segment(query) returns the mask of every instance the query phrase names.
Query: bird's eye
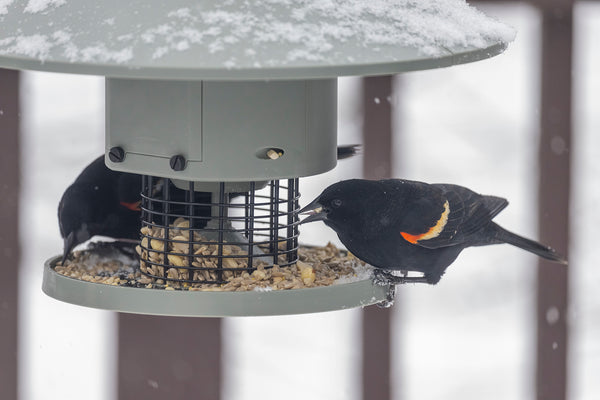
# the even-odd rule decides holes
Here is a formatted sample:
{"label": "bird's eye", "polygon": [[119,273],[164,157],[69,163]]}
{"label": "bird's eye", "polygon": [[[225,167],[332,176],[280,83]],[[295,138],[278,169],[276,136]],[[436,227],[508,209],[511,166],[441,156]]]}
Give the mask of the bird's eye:
{"label": "bird's eye", "polygon": [[332,207],[337,208],[341,206],[342,204],[342,200],[338,199],[333,199],[331,203]]}

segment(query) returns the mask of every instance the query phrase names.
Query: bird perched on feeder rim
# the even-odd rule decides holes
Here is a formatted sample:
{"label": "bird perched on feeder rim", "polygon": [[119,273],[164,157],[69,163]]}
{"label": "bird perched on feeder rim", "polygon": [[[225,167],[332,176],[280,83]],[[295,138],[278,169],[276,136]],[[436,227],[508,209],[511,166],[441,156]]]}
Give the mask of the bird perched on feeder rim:
{"label": "bird perched on feeder rim", "polygon": [[[104,155],[97,158],[82,171],[73,184],[68,187],[61,198],[58,209],[58,217],[61,236],[64,238],[63,264],[74,247],[88,240],[94,236],[104,236],[113,238],[138,241],[140,237],[141,221],[141,212],[140,208],[142,183],[141,175],[110,170],[104,163]],[[337,148],[337,159],[344,159],[357,154],[360,145],[342,145]],[[185,191],[177,188],[172,184],[168,187],[172,194],[171,199],[185,201]],[[210,192],[198,192],[195,200],[200,203],[210,203]],[[206,217],[210,220],[210,207],[205,207]],[[154,190],[159,191],[165,189],[158,186]],[[241,193],[232,193],[230,197],[235,197]]]}
{"label": "bird perched on feeder rim", "polygon": [[[400,179],[372,180],[353,179],[339,182],[328,187],[313,201],[301,210],[310,214],[301,223],[321,220],[336,232],[341,241],[356,257],[376,267],[376,278],[383,283],[422,282],[432,284],[438,283],[447,268],[457,257],[462,250],[468,247],[507,243],[533,253],[543,258],[563,264],[568,262],[550,247],[512,233],[497,225],[492,219],[508,205],[508,200],[499,197],[480,195],[464,187],[450,184],[431,184]],[[394,270],[423,272],[423,277],[395,276],[388,272]]]}

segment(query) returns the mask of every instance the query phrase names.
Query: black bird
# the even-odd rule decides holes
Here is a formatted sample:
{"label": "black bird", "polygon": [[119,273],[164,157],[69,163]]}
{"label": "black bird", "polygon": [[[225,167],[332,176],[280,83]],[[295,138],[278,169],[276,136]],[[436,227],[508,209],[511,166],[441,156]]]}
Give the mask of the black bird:
{"label": "black bird", "polygon": [[[97,235],[110,237],[118,239],[127,239],[140,240],[141,218],[140,209],[142,184],[141,175],[110,170],[104,163],[104,154],[85,168],[72,185],[67,188],[60,201],[58,209],[58,217],[61,236],[64,240],[63,264],[71,251],[74,247]],[[337,148],[338,159],[348,158],[358,152],[359,145],[344,145]],[[210,206],[198,208],[200,215],[196,215],[194,222],[202,225],[194,228],[202,228],[210,218]],[[170,184],[169,188],[172,202],[186,202],[186,192]],[[207,204],[211,202],[211,194],[207,192],[196,192],[194,202]],[[181,205],[181,214],[185,214],[185,205]],[[178,209],[171,209],[171,214],[178,214]],[[231,193],[232,198],[240,193]],[[156,190],[163,190],[158,184]]]}
{"label": "black bird", "polygon": [[[393,179],[375,181],[358,179],[353,179],[339,182],[328,187],[312,202],[299,212],[313,211],[302,223],[321,220],[338,234],[340,240],[356,257],[374,266],[379,278],[385,277],[394,283],[411,282],[421,282],[437,284],[447,268],[457,257],[462,250],[468,247],[507,243],[521,248],[551,261],[566,264],[566,260],[549,247],[507,231],[491,220],[508,205],[508,200],[499,197],[480,195],[464,187],[450,184],[428,184],[409,180]],[[416,271],[423,273],[423,277],[394,277],[387,270]]]}
{"label": "black bird", "polygon": [[60,201],[58,209],[58,217],[61,236],[64,240],[63,264],[71,250],[77,245],[86,241],[96,235],[108,236],[114,238],[139,239],[140,221],[139,202],[138,197],[141,190],[141,175],[126,173],[111,170],[104,164],[104,156],[100,156],[85,168],[72,185],[67,188]]}

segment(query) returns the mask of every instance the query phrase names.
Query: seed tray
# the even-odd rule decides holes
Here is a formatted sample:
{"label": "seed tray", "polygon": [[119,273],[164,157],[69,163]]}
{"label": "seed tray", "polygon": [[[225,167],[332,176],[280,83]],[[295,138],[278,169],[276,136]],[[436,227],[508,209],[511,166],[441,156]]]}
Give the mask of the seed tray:
{"label": "seed tray", "polygon": [[[373,285],[371,277],[372,269],[352,257],[338,251],[335,246],[329,245],[321,248],[302,248],[299,265],[284,269],[257,270],[245,277],[233,278],[247,283],[231,282],[221,285],[188,285],[176,282],[166,282],[148,277],[140,273],[133,258],[128,260],[133,264],[128,264],[125,258],[116,256],[114,260],[103,260],[95,264],[76,268],[70,262],[63,266],[59,265],[60,257],[53,257],[46,262],[44,272],[43,291],[53,298],[70,303],[90,307],[123,312],[158,315],[219,317],[224,316],[261,316],[309,313],[353,308],[384,302],[391,287]],[[337,268],[338,278],[331,281],[329,273]],[[76,255],[76,259],[91,254],[83,252]],[[314,257],[320,253],[324,259],[318,260]]]}

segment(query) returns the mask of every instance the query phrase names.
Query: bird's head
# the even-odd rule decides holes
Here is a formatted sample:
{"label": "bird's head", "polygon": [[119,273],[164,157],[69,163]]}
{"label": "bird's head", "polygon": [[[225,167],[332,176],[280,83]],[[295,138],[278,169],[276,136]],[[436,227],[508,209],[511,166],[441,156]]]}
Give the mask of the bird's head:
{"label": "bird's head", "polygon": [[98,233],[100,221],[97,221],[98,209],[102,207],[99,203],[100,198],[100,187],[89,184],[76,183],[70,186],[64,193],[59,204],[58,213],[60,232],[64,240],[64,249],[62,263],[64,263],[68,255],[74,247],[86,241]]}
{"label": "bird's head", "polygon": [[377,192],[376,182],[367,180],[355,179],[338,182],[326,188],[319,196],[298,212],[307,214],[309,215],[300,222],[304,223],[322,220],[326,224],[336,231],[347,229],[355,229],[359,227],[363,224],[365,218],[369,218],[370,211],[369,207],[373,199],[373,195]]}

